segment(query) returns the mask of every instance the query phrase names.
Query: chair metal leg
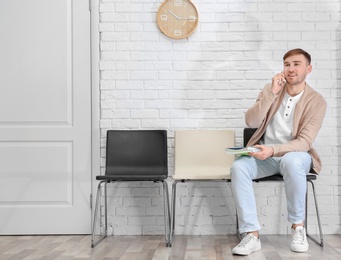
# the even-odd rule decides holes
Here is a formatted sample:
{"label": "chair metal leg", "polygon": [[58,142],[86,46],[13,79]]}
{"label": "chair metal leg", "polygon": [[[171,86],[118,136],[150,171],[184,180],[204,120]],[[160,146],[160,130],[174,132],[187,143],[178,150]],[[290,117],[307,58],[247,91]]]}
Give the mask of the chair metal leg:
{"label": "chair metal leg", "polygon": [[238,214],[236,209],[236,232],[237,236],[240,241],[242,240],[242,236],[239,231],[239,227]]}
{"label": "chair metal leg", "polygon": [[238,217],[237,208],[236,211],[236,234],[239,240],[241,241],[242,239],[242,234],[240,234],[239,229],[239,224]]}
{"label": "chair metal leg", "polygon": [[236,210],[236,233],[239,240],[241,241],[243,237],[241,233],[240,235],[239,228],[238,214]]}
{"label": "chair metal leg", "polygon": [[171,228],[169,238],[169,245],[171,248],[172,244],[174,235],[175,223],[175,219],[176,195],[176,186],[178,182],[179,181],[175,180],[172,185],[172,198],[171,211],[172,215],[171,222]]}
{"label": "chair metal leg", "polygon": [[[309,238],[322,247],[324,246],[323,237],[322,227],[319,214],[317,199],[315,191],[315,187],[313,181],[311,180],[307,180],[307,184],[306,203],[306,215],[305,220],[306,234]],[[315,207],[318,224],[319,229],[320,241],[319,241],[310,235],[308,232],[307,218],[308,216],[307,212],[308,210],[308,182],[310,182],[312,187],[313,194]]]}
{"label": "chair metal leg", "polygon": [[171,219],[169,201],[169,197],[168,186],[167,182],[163,181],[163,187],[164,205],[164,212],[165,230],[165,241],[166,247],[172,246],[170,244],[170,231]]}
{"label": "chair metal leg", "polygon": [[[92,228],[91,241],[91,247],[93,248],[107,236],[107,181],[100,181],[98,185],[96,198],[96,202],[94,216]],[[102,184],[104,187],[104,220],[105,218],[104,225],[104,232],[105,233],[101,234],[101,229],[102,223],[101,216],[99,216],[100,220],[100,234],[98,239],[96,241],[95,236],[95,230],[97,222],[98,216],[98,209],[100,206],[100,201],[102,188]]]}

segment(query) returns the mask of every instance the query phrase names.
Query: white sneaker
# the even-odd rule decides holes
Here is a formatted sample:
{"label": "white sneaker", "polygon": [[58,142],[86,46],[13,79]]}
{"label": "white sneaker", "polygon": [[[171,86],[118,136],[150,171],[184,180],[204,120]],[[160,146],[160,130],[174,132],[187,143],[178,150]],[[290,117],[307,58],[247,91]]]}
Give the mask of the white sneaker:
{"label": "white sneaker", "polygon": [[304,227],[302,226],[297,226],[295,230],[293,228],[292,231],[292,235],[291,250],[295,252],[304,253],[302,252],[307,252],[309,248],[309,245],[307,241],[306,232]]}
{"label": "white sneaker", "polygon": [[232,249],[232,253],[238,255],[248,255],[256,251],[261,250],[261,243],[259,238],[257,238],[252,234],[247,234],[241,241],[237,246]]}

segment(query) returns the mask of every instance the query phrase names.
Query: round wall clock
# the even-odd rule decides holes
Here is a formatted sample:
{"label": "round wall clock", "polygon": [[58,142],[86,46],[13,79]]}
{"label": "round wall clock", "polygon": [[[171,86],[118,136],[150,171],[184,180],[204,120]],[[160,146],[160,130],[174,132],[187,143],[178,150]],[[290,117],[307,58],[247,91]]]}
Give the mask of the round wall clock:
{"label": "round wall clock", "polygon": [[189,0],[165,0],[161,5],[158,10],[157,15],[157,23],[161,31],[167,36],[174,39],[182,39],[187,37],[191,35],[195,30],[198,24],[198,13],[197,9],[193,3]]}

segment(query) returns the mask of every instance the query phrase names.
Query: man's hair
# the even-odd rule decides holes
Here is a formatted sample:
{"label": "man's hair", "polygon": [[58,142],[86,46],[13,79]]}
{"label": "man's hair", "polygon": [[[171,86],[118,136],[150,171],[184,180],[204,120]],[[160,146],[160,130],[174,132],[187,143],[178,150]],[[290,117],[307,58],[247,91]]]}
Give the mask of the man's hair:
{"label": "man's hair", "polygon": [[307,60],[308,61],[308,65],[310,65],[311,61],[311,57],[310,54],[305,51],[301,49],[297,48],[298,49],[293,49],[287,52],[283,57],[283,61],[289,57],[294,55],[298,55],[300,54],[304,55],[304,56]]}

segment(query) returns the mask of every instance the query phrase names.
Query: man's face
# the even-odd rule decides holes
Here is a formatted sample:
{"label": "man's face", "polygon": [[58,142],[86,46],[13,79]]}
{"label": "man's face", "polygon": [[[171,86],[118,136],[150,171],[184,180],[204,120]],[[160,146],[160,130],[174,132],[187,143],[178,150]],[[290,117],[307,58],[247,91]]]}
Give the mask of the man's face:
{"label": "man's face", "polygon": [[299,55],[294,55],[289,57],[285,59],[283,73],[284,71],[285,78],[288,84],[293,85],[297,85],[305,81],[306,76],[311,72],[312,68],[312,67],[304,56],[303,54],[297,54]]}

